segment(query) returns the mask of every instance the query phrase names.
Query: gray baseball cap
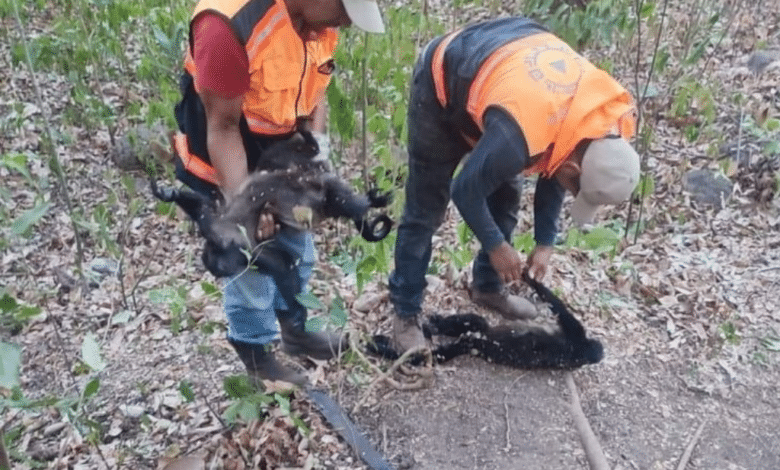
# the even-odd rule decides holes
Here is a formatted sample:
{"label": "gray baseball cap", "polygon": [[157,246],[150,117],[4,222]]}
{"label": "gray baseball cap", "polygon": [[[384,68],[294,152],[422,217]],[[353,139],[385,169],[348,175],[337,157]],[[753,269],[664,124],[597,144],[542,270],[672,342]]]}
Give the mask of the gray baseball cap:
{"label": "gray baseball cap", "polygon": [[629,198],[638,183],[640,174],[640,159],[638,154],[628,142],[620,137],[609,137],[595,140],[590,143],[584,154],[581,169],[579,192],[575,198],[571,211],[572,218],[578,226],[592,223],[599,206],[611,204],[620,204]]}
{"label": "gray baseball cap", "polygon": [[381,14],[376,0],[341,0],[349,17],[353,24],[359,28],[368,32],[375,33],[384,33],[385,29]]}

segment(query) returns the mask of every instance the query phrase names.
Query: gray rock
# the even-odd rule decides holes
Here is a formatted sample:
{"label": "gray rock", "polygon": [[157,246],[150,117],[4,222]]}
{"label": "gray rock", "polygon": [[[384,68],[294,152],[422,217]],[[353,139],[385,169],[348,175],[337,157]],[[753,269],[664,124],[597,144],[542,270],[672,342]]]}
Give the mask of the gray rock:
{"label": "gray rock", "polygon": [[755,52],[754,52],[748,60],[747,66],[750,71],[756,74],[761,74],[771,65],[776,64],[780,65],[780,50],[760,50]]}
{"label": "gray rock", "polygon": [[93,259],[90,263],[90,270],[98,274],[106,276],[109,275],[117,275],[119,268],[119,263],[113,259],[98,257]]}
{"label": "gray rock", "polygon": [[683,186],[686,191],[690,193],[693,200],[699,204],[713,206],[718,209],[722,209],[724,204],[729,198],[733,189],[733,184],[729,179],[722,175],[706,169],[696,169],[688,172],[684,177]]}
{"label": "gray rock", "polygon": [[125,134],[117,138],[115,145],[110,151],[111,158],[121,170],[129,171],[143,168],[142,159],[150,157],[163,161],[168,161],[172,159],[172,154],[170,148],[170,139],[168,130],[159,123],[150,128],[144,125],[140,125],[129,129]]}
{"label": "gray rock", "polygon": [[145,413],[145,409],[141,406],[135,405],[120,405],[119,408],[122,413],[126,416],[130,418],[139,418]]}
{"label": "gray rock", "polygon": [[365,293],[358,298],[357,298],[353,304],[353,309],[360,312],[364,313],[368,313],[377,309],[381,303],[383,299],[382,295],[378,293]]}

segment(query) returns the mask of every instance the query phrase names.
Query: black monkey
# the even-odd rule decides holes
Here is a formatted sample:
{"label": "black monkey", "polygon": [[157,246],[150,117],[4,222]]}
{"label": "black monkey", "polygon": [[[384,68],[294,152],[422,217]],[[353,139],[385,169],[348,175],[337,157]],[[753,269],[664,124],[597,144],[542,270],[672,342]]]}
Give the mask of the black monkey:
{"label": "black monkey", "polygon": [[271,272],[278,271],[297,260],[287,260],[273,249],[273,240],[258,240],[256,235],[258,219],[261,212],[271,213],[283,229],[305,230],[324,217],[345,217],[353,220],[364,239],[373,242],[383,239],[392,227],[392,220],[384,213],[367,222],[365,216],[369,209],[388,206],[390,196],[371,189],[364,195],[358,195],[344,182],[329,170],[326,162],[315,160],[319,148],[309,139],[295,137],[275,144],[264,151],[255,169],[230,203],[226,206],[192,190],[160,189],[152,179],[152,191],[157,198],[167,202],[175,202],[194,220],[206,241],[202,258],[207,269],[218,277],[232,276],[247,268],[249,257],[256,268]]}
{"label": "black monkey", "polygon": [[[438,363],[445,362],[460,355],[473,354],[494,363],[522,369],[544,368],[551,369],[569,369],[599,362],[603,357],[603,346],[598,340],[587,338],[584,327],[571,313],[565,304],[546,287],[524,273],[524,279],[536,292],[543,301],[548,303],[557,320],[559,331],[549,332],[539,329],[516,329],[506,325],[501,325],[491,328],[483,317],[475,314],[461,314],[444,317],[434,314],[424,326],[424,331],[428,337],[436,335],[456,337],[454,341],[434,348],[432,352],[434,360]],[[369,345],[369,350],[390,359],[398,358],[397,352],[393,351],[388,337],[383,336],[374,336],[374,343]],[[419,362],[421,358],[412,358],[412,362]]]}

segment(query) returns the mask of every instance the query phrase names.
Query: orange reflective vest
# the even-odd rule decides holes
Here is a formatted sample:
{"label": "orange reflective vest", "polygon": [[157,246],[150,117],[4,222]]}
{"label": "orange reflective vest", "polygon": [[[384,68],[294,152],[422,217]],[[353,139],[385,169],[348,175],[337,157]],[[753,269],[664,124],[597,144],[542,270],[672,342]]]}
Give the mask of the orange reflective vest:
{"label": "orange reflective vest", "polygon": [[[540,173],[549,178],[582,140],[599,138],[618,133],[628,140],[635,132],[635,108],[630,94],[611,77],[571,49],[567,44],[528,19],[522,18],[508,18],[474,25],[452,33],[441,40],[433,53],[431,64],[436,95],[441,105],[456,118],[454,122],[465,129],[476,124],[479,135],[483,130],[483,117],[489,107],[499,107],[508,113],[520,127],[528,144],[529,155],[535,157],[533,165],[525,170],[526,174]],[[479,137],[464,131],[464,136],[473,143]],[[470,54],[459,61],[459,55]]]}
{"label": "orange reflective vest", "polygon": [[[303,41],[294,29],[283,0],[202,0],[197,4],[192,17],[192,22],[200,15],[207,12],[216,13],[225,17],[225,21],[230,24],[240,42],[245,46],[250,68],[250,89],[244,94],[243,115],[250,132],[262,136],[281,136],[294,132],[299,117],[309,117],[322,100],[332,72],[332,57],[337,43],[338,33],[336,29],[329,29],[314,41]],[[181,133],[174,138],[175,149],[186,171],[211,184],[217,184],[216,174],[204,151],[194,151],[190,141],[198,137]],[[197,74],[191,44],[185,56],[185,73],[194,79]],[[205,119],[205,115],[198,113],[197,119]]]}

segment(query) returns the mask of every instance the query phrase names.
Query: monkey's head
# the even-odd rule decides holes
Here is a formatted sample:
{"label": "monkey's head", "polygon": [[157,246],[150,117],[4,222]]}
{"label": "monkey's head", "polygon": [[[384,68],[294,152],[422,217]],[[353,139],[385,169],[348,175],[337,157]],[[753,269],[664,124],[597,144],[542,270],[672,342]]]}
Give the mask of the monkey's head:
{"label": "monkey's head", "polygon": [[586,362],[584,364],[595,364],[599,362],[603,359],[604,355],[604,349],[602,343],[595,339],[590,339],[590,338],[585,341],[585,344],[582,352],[582,356]]}

